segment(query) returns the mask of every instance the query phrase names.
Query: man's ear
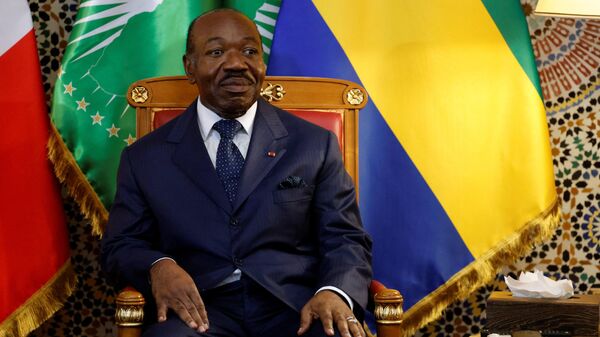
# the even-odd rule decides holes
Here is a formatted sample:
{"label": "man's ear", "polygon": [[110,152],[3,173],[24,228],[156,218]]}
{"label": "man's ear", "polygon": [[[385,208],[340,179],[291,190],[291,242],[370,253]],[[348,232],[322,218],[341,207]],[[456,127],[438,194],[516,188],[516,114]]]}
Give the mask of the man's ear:
{"label": "man's ear", "polygon": [[196,82],[195,78],[193,77],[192,66],[193,61],[184,54],[182,58],[184,69],[185,72],[187,77],[190,84],[195,84]]}

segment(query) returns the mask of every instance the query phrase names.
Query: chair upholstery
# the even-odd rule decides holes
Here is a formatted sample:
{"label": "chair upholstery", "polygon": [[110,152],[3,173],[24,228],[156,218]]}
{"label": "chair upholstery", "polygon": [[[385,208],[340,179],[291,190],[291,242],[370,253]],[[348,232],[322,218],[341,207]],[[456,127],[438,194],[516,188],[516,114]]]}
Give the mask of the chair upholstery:
{"label": "chair upholstery", "polygon": [[[263,98],[273,104],[299,117],[321,126],[331,131],[337,136],[343,156],[345,168],[352,178],[358,191],[358,112],[367,104],[367,96],[364,89],[353,82],[335,79],[299,77],[269,77],[265,79],[261,92]],[[139,138],[166,123],[180,114],[195,100],[198,94],[196,86],[189,83],[184,75],[144,79],[133,83],[128,90],[127,96],[129,104],[136,109],[136,137]],[[378,336],[385,337],[400,336],[400,325],[402,317],[402,297],[397,290],[387,289],[379,282],[373,281],[370,288],[377,325]],[[118,327],[118,337],[140,337],[143,317],[143,307],[144,299],[140,293],[132,289],[126,289],[119,294],[117,300],[116,323]]]}

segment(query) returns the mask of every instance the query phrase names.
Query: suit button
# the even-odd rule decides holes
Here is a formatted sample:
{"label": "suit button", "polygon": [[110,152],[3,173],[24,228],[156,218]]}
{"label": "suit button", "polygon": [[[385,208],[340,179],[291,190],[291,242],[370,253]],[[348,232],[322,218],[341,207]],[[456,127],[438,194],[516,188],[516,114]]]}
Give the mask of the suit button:
{"label": "suit button", "polygon": [[236,267],[241,267],[242,265],[242,259],[235,257],[233,259],[234,265],[238,266]]}
{"label": "suit button", "polygon": [[231,218],[230,219],[230,225],[234,227],[238,227],[239,225],[239,220],[237,218],[233,217]]}

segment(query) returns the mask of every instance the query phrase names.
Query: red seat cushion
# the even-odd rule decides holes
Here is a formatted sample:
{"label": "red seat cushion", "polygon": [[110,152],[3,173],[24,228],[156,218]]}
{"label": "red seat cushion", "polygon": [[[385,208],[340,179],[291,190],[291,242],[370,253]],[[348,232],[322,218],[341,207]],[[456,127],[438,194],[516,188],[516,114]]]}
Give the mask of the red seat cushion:
{"label": "red seat cushion", "polygon": [[328,130],[333,132],[336,136],[338,140],[340,146],[340,150],[343,152],[344,139],[343,134],[343,116],[341,113],[324,111],[306,110],[287,110],[296,116],[308,121],[312,123],[320,126]]}
{"label": "red seat cushion", "polygon": [[152,126],[152,130],[156,129],[161,126],[167,123],[185,111],[184,109],[173,109],[171,110],[160,110],[155,112],[153,117]]}
{"label": "red seat cushion", "polygon": [[376,280],[372,280],[369,288],[369,292],[371,297],[380,292],[386,289],[387,289],[382,283]]}
{"label": "red seat cushion", "polygon": [[[342,152],[344,139],[343,136],[343,117],[341,113],[333,112],[309,110],[287,110],[296,116],[322,127],[333,132],[337,138]],[[185,109],[170,109],[168,110],[160,110],[155,112],[153,122],[153,130],[165,124],[182,113]]]}

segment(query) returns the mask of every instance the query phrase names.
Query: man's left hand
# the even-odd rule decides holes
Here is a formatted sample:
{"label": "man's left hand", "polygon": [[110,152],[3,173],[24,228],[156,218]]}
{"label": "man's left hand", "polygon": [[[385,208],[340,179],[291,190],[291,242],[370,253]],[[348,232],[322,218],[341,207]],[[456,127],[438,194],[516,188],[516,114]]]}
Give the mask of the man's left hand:
{"label": "man's left hand", "polygon": [[308,330],[311,325],[313,320],[320,319],[326,334],[329,336],[334,336],[334,323],[342,337],[365,337],[365,333],[359,321],[357,321],[348,305],[334,292],[327,290],[323,290],[314,295],[301,310],[301,318],[300,327],[298,331],[298,335],[302,335]]}

